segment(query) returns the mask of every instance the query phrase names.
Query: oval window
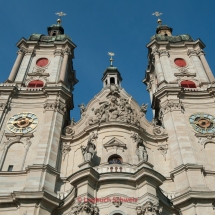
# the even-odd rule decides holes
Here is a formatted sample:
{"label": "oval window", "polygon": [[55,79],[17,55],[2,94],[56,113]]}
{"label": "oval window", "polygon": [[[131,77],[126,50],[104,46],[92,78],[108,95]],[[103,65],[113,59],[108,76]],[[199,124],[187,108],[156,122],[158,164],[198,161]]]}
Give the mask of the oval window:
{"label": "oval window", "polygon": [[174,61],[175,64],[180,67],[185,67],[186,65],[186,61],[184,59],[180,58],[176,58]]}
{"label": "oval window", "polygon": [[30,82],[29,81],[28,87],[33,88],[40,88],[44,86],[44,82],[40,80],[34,80]]}
{"label": "oval window", "polygon": [[48,65],[48,61],[49,62],[47,58],[41,58],[37,60],[36,65],[40,67],[44,67]]}
{"label": "oval window", "polygon": [[188,88],[196,88],[196,86],[194,82],[187,80],[181,82],[181,87]]}

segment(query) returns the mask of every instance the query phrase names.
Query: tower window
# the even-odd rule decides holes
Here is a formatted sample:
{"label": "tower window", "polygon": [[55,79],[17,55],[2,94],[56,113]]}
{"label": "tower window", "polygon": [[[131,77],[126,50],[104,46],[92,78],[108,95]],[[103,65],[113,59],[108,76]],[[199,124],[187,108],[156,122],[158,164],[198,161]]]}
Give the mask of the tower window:
{"label": "tower window", "polygon": [[36,65],[40,67],[44,67],[48,65],[49,62],[47,58],[41,58],[37,60]]}
{"label": "tower window", "polygon": [[40,88],[44,86],[44,83],[40,80],[36,80],[29,82],[28,87],[33,88]]}
{"label": "tower window", "polygon": [[185,67],[186,65],[186,61],[184,59],[180,58],[176,58],[174,61],[175,64],[180,67]]}
{"label": "tower window", "polygon": [[181,82],[181,87],[188,88],[196,88],[196,86],[194,82],[187,80]]}
{"label": "tower window", "polygon": [[116,78],[112,77],[110,79],[110,84],[115,84],[115,79]]}
{"label": "tower window", "polygon": [[108,163],[111,164],[122,164],[122,158],[118,155],[111,155],[108,160]]}
{"label": "tower window", "polygon": [[13,165],[9,165],[8,168],[8,172],[11,172],[13,169]]}

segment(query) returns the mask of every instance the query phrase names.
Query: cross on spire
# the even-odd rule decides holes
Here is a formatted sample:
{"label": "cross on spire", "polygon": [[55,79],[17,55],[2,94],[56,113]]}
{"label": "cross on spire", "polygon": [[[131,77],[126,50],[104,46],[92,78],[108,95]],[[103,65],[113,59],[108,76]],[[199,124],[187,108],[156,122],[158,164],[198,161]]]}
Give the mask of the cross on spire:
{"label": "cross on spire", "polygon": [[66,16],[67,14],[61,11],[61,12],[54,13],[56,14],[56,15],[60,17],[57,21],[59,25],[60,25],[62,17],[62,16]]}
{"label": "cross on spire", "polygon": [[113,66],[113,62],[112,64],[113,60],[113,56],[116,55],[112,52],[108,52],[108,54],[110,57],[110,65]]}
{"label": "cross on spire", "polygon": [[157,11],[151,14],[157,17],[158,17],[158,21],[157,21],[159,25],[162,23],[162,19],[161,21],[160,17],[162,14],[163,13]]}

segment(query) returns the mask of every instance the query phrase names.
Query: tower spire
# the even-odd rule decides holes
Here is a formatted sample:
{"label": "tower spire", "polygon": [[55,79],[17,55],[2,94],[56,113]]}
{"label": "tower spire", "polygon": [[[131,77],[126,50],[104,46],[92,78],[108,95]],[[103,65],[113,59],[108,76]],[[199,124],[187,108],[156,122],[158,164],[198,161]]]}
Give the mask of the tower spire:
{"label": "tower spire", "polygon": [[62,16],[66,16],[67,14],[61,11],[61,12],[54,13],[58,16],[59,16],[59,20],[58,18],[57,20],[58,25],[61,25],[62,20]]}
{"label": "tower spire", "polygon": [[112,52],[108,52],[108,54],[110,57],[110,65],[112,68],[113,64],[113,56],[116,54]]}

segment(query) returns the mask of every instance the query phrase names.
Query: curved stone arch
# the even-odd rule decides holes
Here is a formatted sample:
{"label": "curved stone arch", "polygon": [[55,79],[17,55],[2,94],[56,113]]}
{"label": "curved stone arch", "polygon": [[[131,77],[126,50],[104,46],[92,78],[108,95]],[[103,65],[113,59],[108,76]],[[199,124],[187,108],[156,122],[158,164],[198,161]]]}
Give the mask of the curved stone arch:
{"label": "curved stone arch", "polygon": [[183,81],[187,81],[186,80],[194,82],[194,85],[195,83],[196,87],[199,87],[200,86],[200,82],[194,78],[193,77],[189,77],[185,76],[187,77],[180,77],[180,79],[178,79],[178,83],[180,87],[181,86],[181,82]]}
{"label": "curved stone arch", "polygon": [[47,78],[46,78],[39,76],[33,76],[35,77],[32,76],[28,78],[27,78],[25,82],[25,86],[27,87],[30,82],[35,80],[39,80],[43,82],[44,83],[43,87],[46,86],[47,82]]}
{"label": "curved stone arch", "polygon": [[203,146],[204,146],[205,149],[206,144],[210,143],[215,144],[215,141],[211,140],[207,140],[208,141],[205,141]]}
{"label": "curved stone arch", "polygon": [[[3,167],[3,165],[6,158],[6,156],[10,147],[14,144],[19,143],[23,144],[24,150],[25,148],[25,153],[23,157],[22,165],[22,169],[26,158],[26,157],[28,149],[31,144],[31,141],[29,141],[29,144],[26,144],[26,143],[22,141],[18,138],[16,139],[10,140],[6,142],[4,147],[2,155],[0,161],[0,171]],[[26,146],[27,145],[27,148]]]}
{"label": "curved stone arch", "polygon": [[123,161],[124,162],[128,163],[128,158],[129,157],[125,156],[125,154],[120,151],[115,152],[117,151],[113,151],[108,153],[103,157],[105,157],[105,161],[107,162],[109,157],[112,155],[116,155],[114,154],[121,156]]}
{"label": "curved stone arch", "polygon": [[125,215],[127,214],[120,210],[116,210],[112,212],[108,215],[113,215],[117,214],[115,215],[122,214],[120,215]]}

